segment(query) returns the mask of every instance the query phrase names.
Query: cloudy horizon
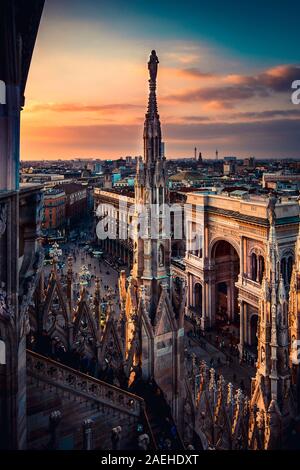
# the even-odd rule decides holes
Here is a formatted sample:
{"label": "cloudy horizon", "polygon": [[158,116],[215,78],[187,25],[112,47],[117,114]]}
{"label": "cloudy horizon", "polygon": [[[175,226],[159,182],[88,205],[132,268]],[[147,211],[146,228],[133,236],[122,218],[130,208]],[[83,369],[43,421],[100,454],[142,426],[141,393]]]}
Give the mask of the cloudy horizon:
{"label": "cloudy horizon", "polygon": [[143,153],[143,123],[147,104],[148,82],[147,59],[152,48],[156,49],[160,62],[159,66],[157,97],[167,158],[193,156],[195,145],[205,158],[214,155],[217,148],[221,159],[223,155],[235,155],[239,157],[300,157],[300,105],[291,104],[292,82],[300,79],[300,53],[297,49],[297,6],[293,5],[293,15],[280,4],[266,0],[263,8],[258,1],[246,2],[238,10],[234,1],[228,1],[226,7],[219,1],[214,2],[214,8],[206,3],[190,1],[171,5],[167,0],[153,1],[147,5],[143,2],[114,0],[113,6],[101,1],[88,0],[83,4],[76,0],[47,0],[45,7],[31,67],[26,92],[26,105],[22,113],[21,160],[88,158],[117,158],[127,155],[138,155]]}

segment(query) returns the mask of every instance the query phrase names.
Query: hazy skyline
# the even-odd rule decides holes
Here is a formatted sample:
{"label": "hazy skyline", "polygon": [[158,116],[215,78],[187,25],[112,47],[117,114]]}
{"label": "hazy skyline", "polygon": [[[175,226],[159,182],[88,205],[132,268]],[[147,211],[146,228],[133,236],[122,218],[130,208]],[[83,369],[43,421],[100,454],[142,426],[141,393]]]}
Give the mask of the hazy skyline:
{"label": "hazy skyline", "polygon": [[297,40],[298,22],[300,7],[293,2],[259,1],[245,2],[237,6],[237,1],[215,2],[190,1],[173,3],[162,0],[149,2],[113,0],[112,4],[100,1],[58,0],[46,1],[26,90],[26,105],[22,115],[21,159],[25,160],[42,159],[67,159],[79,157],[116,158],[121,156],[143,154],[142,137],[148,90],[147,61],[151,49],[156,49],[160,62],[158,77],[158,102],[167,157],[193,156],[195,145],[205,158],[215,153],[217,147],[220,157],[227,155],[267,157],[300,157],[300,106],[291,104],[291,82],[300,78],[300,53]]}

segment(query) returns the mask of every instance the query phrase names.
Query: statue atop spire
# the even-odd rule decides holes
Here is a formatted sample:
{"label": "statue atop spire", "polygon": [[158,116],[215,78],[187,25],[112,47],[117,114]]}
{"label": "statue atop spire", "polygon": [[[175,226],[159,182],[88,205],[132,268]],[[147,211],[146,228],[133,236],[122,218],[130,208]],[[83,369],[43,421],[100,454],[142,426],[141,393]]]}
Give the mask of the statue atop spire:
{"label": "statue atop spire", "polygon": [[158,66],[159,61],[155,50],[152,50],[149,59],[148,64],[148,68],[150,76],[150,81],[152,82],[156,82]]}
{"label": "statue atop spire", "polygon": [[[152,50],[149,59],[148,64],[148,68],[150,77],[149,82],[149,94],[148,107],[146,117],[149,120],[153,120],[155,117],[159,119],[158,115],[156,95],[156,81],[157,77],[158,65],[159,61],[155,50]],[[148,122],[146,120],[145,125],[148,125]]]}
{"label": "statue atop spire", "polygon": [[[157,56],[155,50],[152,50],[148,63],[148,68],[150,76],[149,81],[149,94],[147,111],[145,116],[144,129],[144,161],[146,164],[155,165],[157,161],[162,161],[161,127],[159,118],[156,94],[156,84],[158,65],[159,61]],[[152,173],[147,175],[153,179],[154,173],[152,168]],[[153,180],[150,185],[153,186]]]}

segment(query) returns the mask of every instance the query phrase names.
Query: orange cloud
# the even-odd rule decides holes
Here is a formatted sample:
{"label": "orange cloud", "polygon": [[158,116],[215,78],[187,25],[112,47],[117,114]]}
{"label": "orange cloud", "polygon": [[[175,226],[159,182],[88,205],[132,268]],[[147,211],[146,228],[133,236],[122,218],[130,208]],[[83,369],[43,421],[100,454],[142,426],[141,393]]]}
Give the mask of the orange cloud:
{"label": "orange cloud", "polygon": [[98,104],[92,104],[70,103],[40,103],[38,104],[34,104],[28,107],[27,110],[29,112],[53,111],[54,112],[90,112],[92,113],[97,112],[108,113],[106,114],[114,113],[122,111],[133,110],[142,108],[142,105],[128,104],[125,103],[121,104],[108,104],[104,105]]}
{"label": "orange cloud", "polygon": [[209,72],[205,72],[198,68],[193,67],[191,68],[179,69],[178,72],[178,74],[188,78],[205,79],[217,78],[218,76],[215,74]]}

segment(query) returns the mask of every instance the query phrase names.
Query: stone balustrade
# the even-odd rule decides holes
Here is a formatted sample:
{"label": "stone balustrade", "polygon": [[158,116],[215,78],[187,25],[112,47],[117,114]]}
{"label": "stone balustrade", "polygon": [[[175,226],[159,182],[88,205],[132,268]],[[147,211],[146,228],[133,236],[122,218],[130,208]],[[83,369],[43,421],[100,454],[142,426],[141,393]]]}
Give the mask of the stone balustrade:
{"label": "stone balustrade", "polygon": [[142,415],[144,410],[144,399],[111,385],[82,373],[74,370],[62,364],[40,355],[34,352],[27,350],[27,374],[42,382],[58,387],[75,394],[100,403],[126,413],[132,416],[138,417]]}

